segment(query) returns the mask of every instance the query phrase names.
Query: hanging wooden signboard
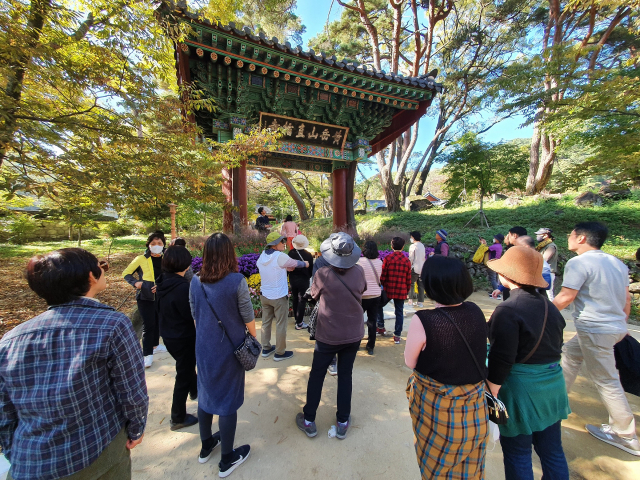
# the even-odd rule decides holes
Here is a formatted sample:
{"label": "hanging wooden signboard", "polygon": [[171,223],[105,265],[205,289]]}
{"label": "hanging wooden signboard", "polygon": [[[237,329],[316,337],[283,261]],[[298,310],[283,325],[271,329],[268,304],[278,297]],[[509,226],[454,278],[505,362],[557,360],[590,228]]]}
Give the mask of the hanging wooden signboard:
{"label": "hanging wooden signboard", "polygon": [[314,145],[343,150],[349,130],[349,128],[304,120],[260,112],[260,128],[275,130],[279,128],[284,129],[285,134],[282,140],[289,142]]}

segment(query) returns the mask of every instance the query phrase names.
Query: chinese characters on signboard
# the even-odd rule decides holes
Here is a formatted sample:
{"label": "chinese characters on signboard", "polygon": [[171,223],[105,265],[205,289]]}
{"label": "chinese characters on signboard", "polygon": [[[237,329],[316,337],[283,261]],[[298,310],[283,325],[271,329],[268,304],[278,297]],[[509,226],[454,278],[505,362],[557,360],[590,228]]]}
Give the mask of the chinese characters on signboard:
{"label": "chinese characters on signboard", "polygon": [[298,143],[317,145],[342,150],[348,134],[349,128],[315,122],[270,114],[260,112],[260,128],[276,130],[281,127],[284,131],[284,135],[283,140]]}

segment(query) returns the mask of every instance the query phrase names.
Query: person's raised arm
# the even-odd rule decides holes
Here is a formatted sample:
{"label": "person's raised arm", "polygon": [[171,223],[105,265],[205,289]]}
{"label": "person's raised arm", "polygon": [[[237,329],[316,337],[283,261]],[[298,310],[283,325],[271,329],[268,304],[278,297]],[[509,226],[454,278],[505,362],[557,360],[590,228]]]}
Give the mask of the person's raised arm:
{"label": "person's raised arm", "polygon": [[414,315],[411,320],[407,334],[404,355],[406,366],[412,369],[415,369],[420,353],[426,348],[426,334],[423,326],[417,315]]}

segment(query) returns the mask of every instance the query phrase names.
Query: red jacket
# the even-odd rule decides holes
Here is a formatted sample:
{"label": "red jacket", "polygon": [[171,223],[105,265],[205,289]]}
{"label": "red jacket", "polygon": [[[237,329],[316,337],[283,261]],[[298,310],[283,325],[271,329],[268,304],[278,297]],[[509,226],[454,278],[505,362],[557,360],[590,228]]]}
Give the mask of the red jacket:
{"label": "red jacket", "polygon": [[411,285],[411,264],[408,258],[400,251],[395,251],[384,259],[382,270],[382,274],[380,280],[389,299],[406,299]]}

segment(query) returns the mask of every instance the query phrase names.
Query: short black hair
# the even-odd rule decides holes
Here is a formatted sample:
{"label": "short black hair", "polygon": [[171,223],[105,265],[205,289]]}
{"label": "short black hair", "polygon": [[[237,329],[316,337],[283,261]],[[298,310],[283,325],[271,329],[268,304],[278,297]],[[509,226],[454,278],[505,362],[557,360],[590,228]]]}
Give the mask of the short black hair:
{"label": "short black hair", "polygon": [[81,248],[65,248],[42,255],[31,258],[27,266],[26,277],[30,288],[49,305],[58,305],[66,303],[83,296],[90,290],[89,274],[92,273],[96,279],[100,278],[103,272],[98,263],[98,259],[91,253]]}
{"label": "short black hair", "polygon": [[414,240],[419,241],[421,240],[421,233],[418,231],[412,231],[411,233],[410,231],[410,236],[414,238]]}
{"label": "short black hair", "polygon": [[509,231],[510,234],[514,234],[520,236],[524,236],[528,234],[526,228],[519,226],[513,226]]}
{"label": "short black hair", "polygon": [[176,246],[181,246],[186,247],[186,241],[184,238],[178,237],[173,241],[173,245]]}
{"label": "short black hair", "polygon": [[150,243],[154,240],[159,238],[166,247],[166,241],[165,237],[164,232],[158,230],[152,233],[148,236],[146,244],[146,248],[149,248]]}
{"label": "short black hair", "polygon": [[607,239],[608,233],[608,229],[606,225],[600,222],[582,222],[575,225],[574,230],[577,235],[584,235],[586,238],[586,243],[593,247],[600,249]]}
{"label": "short black hair", "polygon": [[534,248],[535,250],[535,243],[532,237],[528,235],[522,235],[521,237],[520,235],[516,241],[521,246],[526,246],[530,248]]}
{"label": "short black hair", "polygon": [[365,243],[364,248],[362,252],[364,257],[368,258],[369,259],[376,259],[379,257],[379,253],[377,245],[375,241],[370,240]]}
{"label": "short black hair", "polygon": [[174,245],[169,247],[165,252],[162,261],[162,271],[169,273],[175,273],[185,271],[191,264],[192,260],[192,256],[188,250],[184,247],[179,245],[178,246]]}
{"label": "short black hair", "polygon": [[264,208],[263,207],[259,207],[258,210],[258,214],[261,214],[264,210]]}
{"label": "short black hair", "polygon": [[286,222],[291,221],[293,221],[293,219],[292,215],[287,215],[285,220]]}
{"label": "short black hair", "polygon": [[405,240],[403,238],[399,237],[393,237],[391,241],[391,246],[393,250],[401,250],[403,249],[405,244]]}
{"label": "short black hair", "polygon": [[458,258],[437,255],[430,258],[424,263],[421,275],[427,297],[443,305],[453,305],[461,303],[467,299],[474,291],[472,278],[463,262]]}

